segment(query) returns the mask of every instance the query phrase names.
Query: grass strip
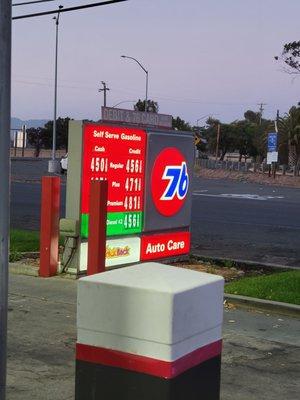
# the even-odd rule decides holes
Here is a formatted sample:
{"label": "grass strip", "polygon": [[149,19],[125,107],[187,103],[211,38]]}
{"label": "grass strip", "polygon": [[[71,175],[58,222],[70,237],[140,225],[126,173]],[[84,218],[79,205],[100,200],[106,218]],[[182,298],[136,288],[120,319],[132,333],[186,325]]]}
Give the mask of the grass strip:
{"label": "grass strip", "polygon": [[10,234],[10,251],[11,253],[16,252],[34,252],[39,251],[39,232],[37,231],[32,231],[15,229],[11,229]]}
{"label": "grass strip", "polygon": [[273,274],[255,277],[246,277],[229,283],[225,285],[225,293],[240,295],[262,299],[300,305],[300,271],[292,271],[282,272]]}

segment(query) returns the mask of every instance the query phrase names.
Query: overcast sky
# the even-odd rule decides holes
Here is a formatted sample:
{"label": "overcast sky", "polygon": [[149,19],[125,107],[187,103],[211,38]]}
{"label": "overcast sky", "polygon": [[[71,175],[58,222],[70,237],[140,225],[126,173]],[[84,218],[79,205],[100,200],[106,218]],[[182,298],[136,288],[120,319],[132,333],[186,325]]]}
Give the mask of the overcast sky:
{"label": "overcast sky", "polygon": [[[121,101],[134,101],[145,96],[145,74],[134,61],[119,58],[123,54],[137,58],[149,72],[149,97],[158,102],[160,112],[179,116],[194,125],[197,119],[209,114],[227,122],[241,118],[246,109],[258,110],[258,102],[266,103],[264,116],[274,118],[278,108],[282,114],[300,100],[300,77],[293,80],[291,76],[282,72],[279,63],[272,58],[281,52],[283,43],[300,39],[299,29],[300,0],[130,0],[126,2],[61,15],[59,56],[58,103],[58,115],[76,118],[99,119],[103,96],[98,90],[101,80],[106,81],[110,89],[107,100],[110,107]],[[51,16],[13,21],[12,112],[12,116],[24,119],[35,118],[51,119],[53,114],[55,24]],[[60,4],[67,6],[92,3],[97,0],[59,0],[40,5],[13,7],[13,14],[17,15],[53,9]],[[127,102],[119,107],[132,108],[133,103]],[[22,0],[12,0],[16,4]]]}

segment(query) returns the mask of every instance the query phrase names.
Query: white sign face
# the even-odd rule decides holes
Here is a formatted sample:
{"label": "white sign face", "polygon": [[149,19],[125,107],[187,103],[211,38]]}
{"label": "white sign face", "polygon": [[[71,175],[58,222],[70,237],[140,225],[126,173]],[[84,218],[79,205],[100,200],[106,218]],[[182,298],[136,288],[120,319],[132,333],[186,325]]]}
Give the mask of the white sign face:
{"label": "white sign face", "polygon": [[134,124],[150,126],[164,128],[172,128],[172,115],[154,113],[152,112],[145,112],[130,110],[116,108],[106,107],[102,107],[102,117],[103,121],[117,122],[121,122],[129,124]]}
{"label": "white sign face", "polygon": [[21,148],[26,147],[27,135],[27,133],[24,134],[23,131],[14,131],[13,136],[13,147],[17,148]]}
{"label": "white sign face", "polygon": [[278,162],[278,152],[274,151],[275,152],[268,152],[267,155],[267,164],[269,165],[273,163],[274,162]]}
{"label": "white sign face", "polygon": [[[138,237],[128,237],[124,238],[112,239],[107,240],[106,245],[106,262],[105,264],[106,268],[119,265],[123,265],[138,262],[140,261],[141,243],[141,239]],[[80,250],[80,271],[87,271],[87,260],[88,242],[82,242]]]}

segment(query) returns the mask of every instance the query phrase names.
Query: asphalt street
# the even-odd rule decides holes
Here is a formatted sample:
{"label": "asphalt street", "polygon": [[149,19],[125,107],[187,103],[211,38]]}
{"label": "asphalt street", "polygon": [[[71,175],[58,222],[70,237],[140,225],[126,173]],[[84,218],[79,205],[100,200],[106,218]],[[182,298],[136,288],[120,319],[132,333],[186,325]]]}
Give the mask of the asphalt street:
{"label": "asphalt street", "polygon": [[[212,180],[200,178],[194,179],[192,215],[192,252],[205,256],[231,258],[283,265],[294,266],[300,266],[300,189],[270,186],[227,180]],[[12,182],[11,207],[11,223],[12,227],[23,229],[39,229],[40,202],[41,186],[37,183]],[[62,201],[61,214],[63,217],[65,210],[65,185],[62,185]]]}
{"label": "asphalt street", "polygon": [[[8,400],[65,400],[74,398],[76,322],[76,281],[60,278],[42,279],[26,276],[10,274],[9,301],[8,348]],[[224,343],[222,365],[221,400],[281,400],[285,399],[296,400],[299,394],[299,366],[300,324],[299,320],[275,314],[235,309],[224,309]]]}
{"label": "asphalt street", "polygon": [[[37,183],[12,182],[11,187],[11,227],[20,229],[39,230],[40,226],[40,217],[41,205],[40,201],[41,197],[41,185]],[[61,216],[65,216],[65,201],[66,185],[61,185]]]}
{"label": "asphalt street", "polygon": [[207,256],[230,258],[293,266],[300,266],[300,189],[262,185],[252,183],[227,180],[215,180],[196,178],[194,181],[192,215],[192,252]]}

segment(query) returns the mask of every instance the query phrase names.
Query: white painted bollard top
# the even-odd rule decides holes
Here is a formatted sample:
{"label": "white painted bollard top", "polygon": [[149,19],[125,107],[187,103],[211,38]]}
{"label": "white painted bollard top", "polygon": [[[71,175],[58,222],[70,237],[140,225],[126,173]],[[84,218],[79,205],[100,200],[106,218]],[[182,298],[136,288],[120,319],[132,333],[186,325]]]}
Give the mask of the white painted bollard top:
{"label": "white painted bollard top", "polygon": [[78,283],[78,299],[77,322],[78,334],[77,343],[124,352],[166,361],[174,361],[202,347],[221,340],[222,334],[223,298],[224,279],[219,276],[151,262],[110,271],[82,278]]}

